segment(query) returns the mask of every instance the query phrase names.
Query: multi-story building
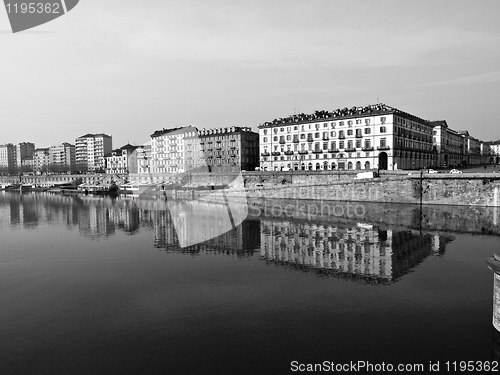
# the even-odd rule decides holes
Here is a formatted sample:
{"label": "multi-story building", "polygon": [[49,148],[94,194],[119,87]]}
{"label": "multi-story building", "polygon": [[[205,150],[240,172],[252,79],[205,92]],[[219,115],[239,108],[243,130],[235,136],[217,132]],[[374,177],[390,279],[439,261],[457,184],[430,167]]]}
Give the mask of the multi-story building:
{"label": "multi-story building", "polygon": [[[35,144],[28,142],[24,142],[16,145],[16,167],[21,171],[25,170],[32,169],[33,159],[35,148]],[[31,168],[28,166],[31,165]],[[27,162],[24,160],[28,160]]]}
{"label": "multi-story building", "polygon": [[9,143],[10,144],[0,145],[0,174],[9,174],[15,172],[17,163],[16,158],[16,148],[13,144]]}
{"label": "multi-story building", "polygon": [[34,154],[33,163],[33,167],[35,171],[35,172],[40,173],[46,172],[50,163],[49,150],[49,148],[36,148]]}
{"label": "multi-story building", "polygon": [[383,104],[339,109],[331,112],[319,111],[309,115],[301,114],[278,119],[259,125],[261,164],[263,170],[292,170],[377,169],[416,169],[436,165],[436,152],[432,150],[432,126],[429,122],[418,117]]}
{"label": "multi-story building", "polygon": [[106,173],[113,174],[122,174],[137,173],[137,154],[136,149],[139,147],[128,144],[118,149],[113,150],[112,152],[106,155]]}
{"label": "multi-story building", "polygon": [[76,139],[75,144],[76,156],[76,168],[85,171],[104,171],[105,167],[105,155],[110,153],[112,150],[112,137],[105,134],[86,134]]}
{"label": "multi-story building", "polygon": [[75,157],[75,146],[65,142],[61,144],[54,145],[49,148],[49,170],[52,172],[71,172],[75,170],[75,164],[76,166]]}
{"label": "multi-story building", "polygon": [[433,121],[429,123],[433,126],[433,147],[437,154],[437,161],[436,166],[440,167],[453,166],[457,166],[462,164],[464,159],[464,137],[458,132],[449,128],[445,120],[441,120],[439,121]]}
{"label": "multi-story building", "polygon": [[185,158],[185,142],[184,138],[187,136],[192,136],[196,134],[197,130],[195,127],[191,126],[184,127],[158,130],[151,135],[151,161],[149,165],[150,171],[155,174],[172,174],[183,173],[186,171]]}
{"label": "multi-story building", "polygon": [[484,142],[488,145],[490,154],[488,162],[491,163],[500,164],[500,140],[496,140],[498,141],[492,141]]}
{"label": "multi-story building", "polygon": [[137,159],[137,173],[144,174],[148,174],[150,173],[151,151],[151,144],[149,143],[150,144],[145,144],[137,147],[136,151]]}
{"label": "multi-story building", "polygon": [[462,164],[467,165],[474,165],[481,164],[482,160],[481,155],[481,141],[471,136],[468,131],[457,131],[464,139],[463,143],[464,149],[464,160]]}
{"label": "multi-story building", "polygon": [[258,154],[259,146],[259,134],[254,132],[248,127],[233,127],[228,128],[208,129],[203,129],[187,137],[185,150],[186,166],[187,170],[227,171],[255,170],[259,165],[259,158]]}

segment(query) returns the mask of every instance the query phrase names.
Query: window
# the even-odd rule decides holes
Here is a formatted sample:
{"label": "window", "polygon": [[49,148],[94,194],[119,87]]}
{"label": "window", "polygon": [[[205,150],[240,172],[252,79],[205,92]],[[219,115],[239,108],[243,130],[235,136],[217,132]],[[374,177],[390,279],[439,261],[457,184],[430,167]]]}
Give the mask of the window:
{"label": "window", "polygon": [[332,122],[331,125],[332,129],[334,129],[336,124],[334,123],[336,122]]}
{"label": "window", "polygon": [[381,126],[380,129],[380,133],[386,133],[386,127],[385,126]]}
{"label": "window", "polygon": [[285,129],[284,128],[280,128],[280,132],[284,132]]}
{"label": "window", "polygon": [[286,140],[289,141],[291,140],[291,136],[289,135],[287,135]]}
{"label": "window", "polygon": [[361,148],[362,143],[361,140],[356,140],[356,148]]}
{"label": "window", "polygon": [[370,119],[365,119],[365,124],[368,124],[366,125],[370,124]]}
{"label": "window", "polygon": [[316,137],[314,138],[319,138],[320,137],[320,133],[318,132],[316,132],[314,136]]}
{"label": "window", "polygon": [[336,131],[331,131],[331,136],[334,137],[336,136]]}
{"label": "window", "polygon": [[371,133],[371,129],[369,128],[365,128],[364,131],[365,134],[370,134]]}
{"label": "window", "polygon": [[371,141],[367,139],[366,141],[365,139],[365,148],[370,148],[371,146]]}
{"label": "window", "polygon": [[362,123],[361,119],[357,119],[356,122],[356,124],[361,124]]}
{"label": "window", "polygon": [[267,129],[264,129],[264,135],[268,134],[267,133]]}
{"label": "window", "polygon": [[354,130],[351,129],[347,130],[347,134],[348,136],[352,136],[353,135],[353,131]]}
{"label": "window", "polygon": [[336,143],[337,142],[333,141],[331,143],[331,149],[334,150],[336,149]]}
{"label": "window", "polygon": [[353,121],[351,120],[350,120],[347,122],[349,127],[351,127],[353,125]]}
{"label": "window", "polygon": [[267,142],[267,137],[263,137],[263,141],[264,143]]}
{"label": "window", "polygon": [[278,137],[276,136],[274,136],[273,139],[274,141],[278,141]]}
{"label": "window", "polygon": [[339,124],[339,126],[343,126],[344,125],[344,121],[340,121]]}
{"label": "window", "polygon": [[305,139],[306,135],[305,134],[301,134],[300,137],[300,139]]}
{"label": "window", "polygon": [[328,123],[324,123],[324,125],[323,125],[325,128],[328,127]]}
{"label": "window", "polygon": [[386,120],[386,117],[381,117],[380,119],[382,124],[385,124]]}
{"label": "window", "polygon": [[339,149],[344,149],[344,141],[339,141]]}
{"label": "window", "polygon": [[345,138],[344,132],[345,131],[341,130],[339,132],[339,138]]}
{"label": "window", "polygon": [[328,142],[323,142],[323,150],[327,150],[328,148]]}
{"label": "window", "polygon": [[275,134],[279,131],[277,130],[279,129],[275,128],[273,130]]}
{"label": "window", "polygon": [[380,141],[380,146],[382,147],[386,147],[386,138],[381,138]]}

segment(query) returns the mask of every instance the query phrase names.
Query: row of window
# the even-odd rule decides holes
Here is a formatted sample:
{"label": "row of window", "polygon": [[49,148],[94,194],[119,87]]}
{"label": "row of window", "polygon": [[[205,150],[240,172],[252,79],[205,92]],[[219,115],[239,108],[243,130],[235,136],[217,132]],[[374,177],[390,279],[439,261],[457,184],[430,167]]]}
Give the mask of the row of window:
{"label": "row of window", "polygon": [[[363,144],[361,140],[356,140],[354,143],[352,140],[348,140],[347,143],[344,141],[338,141],[338,149],[353,149],[354,147],[359,148],[372,148],[372,143],[370,139],[366,139]],[[324,143],[317,142],[314,144],[314,150],[328,150],[330,144],[330,150],[337,150],[337,141],[332,141],[330,142],[322,142]],[[279,147],[282,153],[285,151],[285,146],[274,145],[274,151],[279,153]],[[379,143],[380,147],[387,147],[387,138],[381,138]],[[300,144],[300,151],[306,151],[306,145],[307,144],[304,143]],[[312,151],[313,147],[312,142],[307,145],[307,151]],[[293,147],[293,151],[298,151],[299,144],[295,144]],[[287,148],[286,151],[292,151],[292,145],[286,145]],[[267,150],[267,146],[263,146],[264,153],[268,152]]]}

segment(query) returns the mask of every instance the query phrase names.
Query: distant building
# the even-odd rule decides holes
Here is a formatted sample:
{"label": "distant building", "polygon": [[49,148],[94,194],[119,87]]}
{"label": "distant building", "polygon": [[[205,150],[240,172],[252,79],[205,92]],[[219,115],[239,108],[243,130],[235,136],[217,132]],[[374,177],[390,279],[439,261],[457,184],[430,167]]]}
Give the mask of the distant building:
{"label": "distant building", "polygon": [[186,170],[184,150],[185,152],[185,143],[184,138],[187,136],[193,136],[197,131],[196,127],[190,126],[185,127],[157,130],[151,136],[151,160],[149,164],[150,172],[156,174],[171,174],[184,173]]}
{"label": "distant building", "polygon": [[258,154],[259,146],[259,134],[254,132],[248,127],[234,127],[229,127],[213,129],[203,129],[186,138],[186,166],[188,170],[202,170],[222,172],[227,171],[256,170],[254,169],[259,166],[259,158]]}
{"label": "distant building", "polygon": [[139,147],[128,144],[114,150],[105,156],[106,162],[106,173],[113,174],[122,174],[137,173],[137,154],[136,149]]}
{"label": "distant building", "polygon": [[493,163],[500,164],[500,140],[496,140],[498,141],[491,141],[485,142],[489,148],[489,152],[490,154],[488,160],[489,163]]}
{"label": "distant building", "polygon": [[56,173],[59,172],[71,172],[75,170],[75,146],[65,142],[58,145],[54,145],[49,148],[49,170]]}
{"label": "distant building", "polygon": [[476,165],[482,163],[481,156],[481,141],[471,136],[468,131],[457,131],[464,139],[464,160],[463,165]]}
{"label": "distant building", "polygon": [[364,107],[357,107],[338,109],[331,112],[325,111],[317,111],[312,114],[300,114],[278,119],[259,125],[260,145],[260,167],[264,170],[344,170],[379,169],[384,170],[425,168],[436,164],[436,153],[432,148],[432,127],[428,121],[384,104],[377,104]]}
{"label": "distant building", "polygon": [[33,164],[33,160],[35,148],[35,144],[28,142],[18,143],[15,147],[16,149],[16,167],[21,171],[27,171],[32,170]]}
{"label": "distant building", "polygon": [[38,173],[47,172],[50,161],[49,154],[49,148],[37,148],[34,153],[33,162],[33,166],[34,170]]}
{"label": "distant building", "polygon": [[76,169],[84,171],[104,171],[105,167],[105,155],[110,153],[112,150],[112,137],[105,134],[87,134],[80,137],[75,140],[75,151]]}
{"label": "distant building", "polygon": [[144,174],[149,174],[150,172],[151,154],[151,144],[147,144],[139,146],[136,150],[137,160],[137,173]]}
{"label": "distant building", "polygon": [[10,174],[15,172],[17,163],[16,156],[16,149],[13,144],[9,143],[10,144],[0,145],[0,174]]}
{"label": "distant building", "polygon": [[433,126],[433,147],[437,154],[437,162],[436,166],[440,167],[449,166],[457,166],[463,164],[464,160],[464,152],[465,148],[464,143],[464,137],[458,132],[449,128],[445,120],[438,121],[433,121],[429,123]]}

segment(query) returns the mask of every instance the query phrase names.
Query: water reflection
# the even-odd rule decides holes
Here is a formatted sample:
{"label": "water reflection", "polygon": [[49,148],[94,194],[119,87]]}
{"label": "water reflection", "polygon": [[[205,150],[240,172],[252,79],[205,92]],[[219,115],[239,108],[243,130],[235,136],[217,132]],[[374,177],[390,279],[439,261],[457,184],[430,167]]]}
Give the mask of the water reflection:
{"label": "water reflection", "polygon": [[[413,220],[408,228],[382,225],[381,206],[372,206],[379,215],[376,222],[361,222],[356,218],[314,218],[276,217],[268,210],[261,210],[258,216],[246,221],[229,231],[217,236],[217,232],[227,218],[227,207],[221,204],[198,201],[172,201],[131,199],[43,194],[2,193],[0,197],[0,214],[2,225],[7,225],[6,218],[10,218],[10,226],[22,226],[29,230],[36,228],[40,223],[63,225],[70,229],[77,228],[80,234],[95,240],[106,238],[120,231],[133,235],[143,228],[154,232],[153,245],[158,248],[195,255],[203,253],[234,255],[238,257],[252,256],[259,249],[261,258],[267,262],[297,269],[381,283],[394,282],[410,271],[428,256],[439,256],[445,253],[447,243],[454,239],[449,234],[435,231],[417,231]],[[433,214],[432,209],[426,208],[428,216]],[[364,217],[368,219],[371,211],[367,211]],[[212,238],[206,241],[200,241],[204,238]],[[387,221],[393,220],[387,215]]]}
{"label": "water reflection", "polygon": [[261,222],[261,256],[271,262],[307,271],[312,270],[348,278],[357,278],[380,283],[386,283],[395,281],[423,261],[427,256],[444,254],[446,242],[453,241],[453,237],[440,235],[436,233],[421,234],[412,230],[404,231],[383,230],[376,226],[363,223],[349,224],[330,224],[322,222],[308,222],[280,221],[264,218]]}

